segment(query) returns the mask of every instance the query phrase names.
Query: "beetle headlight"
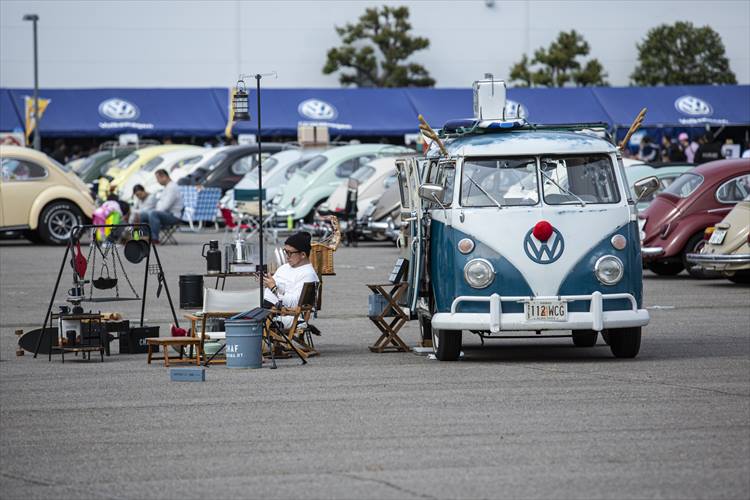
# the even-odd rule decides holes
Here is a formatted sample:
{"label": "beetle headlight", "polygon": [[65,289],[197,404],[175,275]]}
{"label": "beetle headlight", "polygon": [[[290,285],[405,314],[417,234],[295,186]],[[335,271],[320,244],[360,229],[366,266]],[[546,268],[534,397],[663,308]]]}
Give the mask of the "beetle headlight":
{"label": "beetle headlight", "polygon": [[622,278],[624,274],[624,266],[622,262],[618,257],[611,255],[606,255],[597,260],[594,267],[594,274],[600,282],[606,285],[613,285],[619,282]]}
{"label": "beetle headlight", "polygon": [[466,264],[464,268],[464,276],[466,281],[471,287],[480,289],[486,287],[491,284],[494,278],[495,274],[494,270],[490,262],[484,259],[473,259]]}

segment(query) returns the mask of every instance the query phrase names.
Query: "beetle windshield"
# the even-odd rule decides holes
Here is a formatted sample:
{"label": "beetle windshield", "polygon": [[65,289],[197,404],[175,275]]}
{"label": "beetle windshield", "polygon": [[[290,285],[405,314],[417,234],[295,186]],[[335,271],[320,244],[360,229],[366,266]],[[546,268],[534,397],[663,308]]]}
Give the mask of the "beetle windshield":
{"label": "beetle windshield", "polygon": [[539,200],[536,176],[536,160],[532,156],[523,158],[467,158],[463,165],[461,189],[461,205],[467,207],[524,206],[537,204]]}
{"label": "beetle windshield", "polygon": [[703,177],[697,174],[691,173],[684,173],[667,187],[663,192],[682,198],[686,198],[696,190],[703,182]]}
{"label": "beetle windshield", "polygon": [[545,203],[552,205],[591,203],[598,204],[617,203],[621,200],[612,163],[608,155],[587,155],[544,157],[540,158],[544,196]]}

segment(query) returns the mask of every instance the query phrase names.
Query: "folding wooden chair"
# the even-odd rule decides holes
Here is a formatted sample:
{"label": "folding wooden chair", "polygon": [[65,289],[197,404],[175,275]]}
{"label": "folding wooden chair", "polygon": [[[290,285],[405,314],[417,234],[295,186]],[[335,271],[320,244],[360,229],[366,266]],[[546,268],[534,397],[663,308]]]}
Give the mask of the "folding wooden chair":
{"label": "folding wooden chair", "polygon": [[309,320],[315,305],[317,284],[313,282],[304,283],[297,306],[293,308],[281,307],[271,308],[272,314],[267,321],[265,333],[270,341],[269,354],[275,355],[274,347],[291,350],[305,363],[309,356],[319,354],[312,345],[311,339],[307,340],[305,336],[309,336]]}

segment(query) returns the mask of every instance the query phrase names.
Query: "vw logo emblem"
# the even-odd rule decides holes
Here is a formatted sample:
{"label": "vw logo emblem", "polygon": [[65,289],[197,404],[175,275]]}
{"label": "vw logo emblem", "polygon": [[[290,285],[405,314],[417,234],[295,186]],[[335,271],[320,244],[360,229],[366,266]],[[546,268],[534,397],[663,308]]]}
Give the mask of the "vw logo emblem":
{"label": "vw logo emblem", "polygon": [[301,102],[298,107],[298,113],[302,116],[316,120],[329,120],[337,118],[338,112],[334,106],[324,101],[316,99],[308,99]]}
{"label": "vw logo emblem", "polygon": [[553,232],[551,236],[546,242],[541,242],[532,235],[534,229],[533,228],[527,232],[524,241],[524,249],[527,256],[534,262],[540,264],[550,264],[558,260],[564,252],[564,241],[560,232],[556,229],[552,229]]}
{"label": "vw logo emblem", "polygon": [[139,115],[139,110],[137,106],[125,100],[117,98],[113,98],[103,101],[99,106],[99,112],[102,116],[116,120],[129,119],[136,119]]}
{"label": "vw logo emblem", "polygon": [[504,111],[505,117],[507,119],[513,119],[520,118],[524,119],[528,116],[528,112],[525,106],[518,102],[510,100],[506,100]]}
{"label": "vw logo emblem", "polygon": [[713,111],[711,106],[705,101],[693,96],[687,95],[679,98],[675,101],[675,108],[683,114],[694,116],[700,116],[711,115]]}

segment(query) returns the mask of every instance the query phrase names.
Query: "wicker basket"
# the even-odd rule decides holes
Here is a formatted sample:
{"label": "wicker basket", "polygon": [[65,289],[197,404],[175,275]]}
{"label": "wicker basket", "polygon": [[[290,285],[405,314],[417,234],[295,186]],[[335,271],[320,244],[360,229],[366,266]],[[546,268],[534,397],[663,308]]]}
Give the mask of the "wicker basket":
{"label": "wicker basket", "polygon": [[311,263],[318,273],[323,276],[328,276],[335,275],[333,254],[334,250],[326,245],[317,242],[311,244]]}

